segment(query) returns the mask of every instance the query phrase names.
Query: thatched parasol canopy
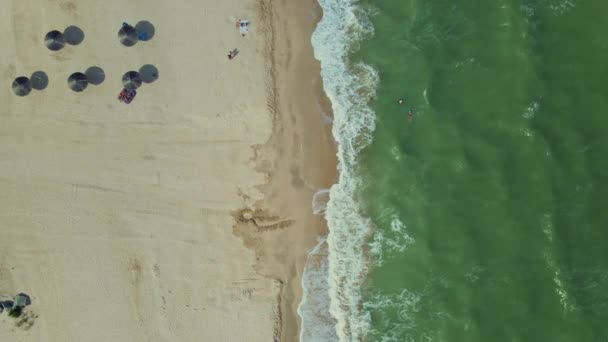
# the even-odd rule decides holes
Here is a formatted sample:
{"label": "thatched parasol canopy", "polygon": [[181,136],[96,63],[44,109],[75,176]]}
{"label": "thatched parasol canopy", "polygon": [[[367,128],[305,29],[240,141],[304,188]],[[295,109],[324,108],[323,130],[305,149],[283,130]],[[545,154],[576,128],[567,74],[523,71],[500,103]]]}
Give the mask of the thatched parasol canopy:
{"label": "thatched parasol canopy", "polygon": [[31,80],[24,76],[20,76],[22,77],[18,77],[13,81],[12,86],[12,88],[14,92],[17,96],[25,96],[27,95],[31,92],[32,88]]}
{"label": "thatched parasol canopy", "polygon": [[145,41],[152,39],[155,33],[155,29],[153,25],[148,21],[139,21],[135,26],[136,31],[137,29],[139,41],[140,40]]}
{"label": "thatched parasol canopy", "polygon": [[120,30],[119,29],[118,35],[120,42],[124,45],[129,47],[134,45],[137,43],[138,39],[138,33],[136,29],[134,27],[124,23]]}
{"label": "thatched parasol canopy", "polygon": [[138,72],[134,71],[129,71],[123,75],[122,80],[125,89],[132,90],[134,90],[141,86],[142,82],[141,78]]}
{"label": "thatched parasol canopy", "polygon": [[77,92],[81,92],[86,89],[88,85],[88,81],[86,75],[80,72],[76,72],[72,74],[71,74],[68,79],[68,85],[73,91]]}
{"label": "thatched parasol canopy", "polygon": [[60,50],[64,47],[66,42],[65,39],[64,35],[60,31],[54,30],[47,33],[44,40],[45,44],[49,50],[54,51]]}

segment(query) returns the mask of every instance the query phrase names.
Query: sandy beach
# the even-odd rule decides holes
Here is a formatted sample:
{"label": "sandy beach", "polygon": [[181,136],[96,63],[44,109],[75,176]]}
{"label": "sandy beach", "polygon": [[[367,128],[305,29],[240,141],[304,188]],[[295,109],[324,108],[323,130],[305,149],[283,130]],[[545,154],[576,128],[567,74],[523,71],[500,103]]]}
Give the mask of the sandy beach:
{"label": "sandy beach", "polygon": [[[244,238],[246,245],[255,249],[257,261],[256,268],[259,273],[281,280],[284,286],[281,296],[282,335],[283,341],[297,341],[299,337],[300,323],[297,310],[302,294],[301,277],[309,251],[317,244],[319,238],[327,235],[327,227],[323,215],[312,215],[312,201],[315,193],[330,188],[337,180],[337,165],[335,145],[331,131],[332,115],[330,101],[323,92],[319,61],[314,59],[310,38],[322,13],[316,0],[275,2],[270,20],[274,34],[272,40],[266,40],[273,44],[272,69],[276,99],[273,105],[273,131],[270,139],[265,145],[255,148],[258,162],[257,170],[267,174],[268,183],[258,187],[266,196],[254,206],[260,210],[260,220],[255,222],[258,227],[254,229],[252,222],[239,223],[234,231]],[[272,219],[277,214],[280,220]],[[321,201],[328,199],[320,195]],[[271,220],[264,220],[270,214]]]}
{"label": "sandy beach", "polygon": [[[323,217],[311,214],[312,194],[335,183],[336,165],[328,100],[322,95],[318,64],[313,58],[309,37],[321,13],[313,0],[290,4],[267,0],[179,1],[26,1],[1,0],[2,50],[0,135],[0,296],[3,300],[23,291],[31,296],[32,304],[19,319],[0,314],[0,341],[297,341],[299,325],[296,309],[301,296],[300,279],[308,251],[326,230]],[[122,74],[150,63],[159,69],[159,79],[142,85],[134,101],[128,105],[118,102]],[[134,25],[142,19],[154,24],[155,33],[151,40],[124,48],[116,36],[123,21]],[[63,31],[69,25],[77,25],[85,34],[84,42],[58,51],[47,50],[42,39],[49,30]],[[49,76],[49,87],[20,98],[12,94],[11,81],[41,69]],[[92,65],[104,69],[106,80],[79,93],[69,90],[66,79],[72,72],[83,72]],[[249,34],[242,38],[235,24],[240,18],[252,21]],[[230,61],[227,53],[236,47],[241,52]]]}

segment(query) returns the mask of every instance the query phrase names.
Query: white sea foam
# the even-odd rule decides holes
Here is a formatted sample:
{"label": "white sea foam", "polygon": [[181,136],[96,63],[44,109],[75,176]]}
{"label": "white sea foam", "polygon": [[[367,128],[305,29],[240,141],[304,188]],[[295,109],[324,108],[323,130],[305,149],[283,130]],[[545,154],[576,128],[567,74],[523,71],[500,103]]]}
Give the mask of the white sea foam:
{"label": "white sea foam", "polygon": [[302,328],[300,332],[300,342],[336,341],[337,339],[335,327],[336,321],[329,311],[328,272],[328,254],[326,239],[321,239],[315,247],[308,255],[302,280],[303,298],[298,308],[298,313],[301,318],[302,324]]}
{"label": "white sea foam", "polygon": [[527,119],[531,119],[534,118],[534,117],[537,112],[539,107],[539,103],[537,101],[533,101],[526,109],[523,114],[522,116]]}
{"label": "white sea foam", "polygon": [[416,328],[416,323],[413,318],[420,309],[420,303],[423,296],[420,294],[404,290],[401,293],[391,294],[376,293],[364,306],[366,311],[388,311],[397,314],[398,319],[380,319],[379,326],[374,330],[369,331],[374,339],[383,342],[388,342],[415,341],[409,336],[404,336],[402,332]]}
{"label": "white sea foam", "polygon": [[[303,285],[306,289],[299,311],[302,321],[302,337],[309,341],[358,341],[365,336],[369,323],[362,311],[360,288],[367,271],[367,261],[365,253],[365,243],[370,234],[370,222],[361,215],[354,193],[360,184],[355,174],[357,157],[361,149],[370,143],[375,124],[375,115],[368,105],[370,98],[374,96],[378,78],[377,71],[365,64],[350,64],[348,54],[358,47],[358,41],[373,34],[373,28],[365,13],[357,7],[357,0],[318,0],[324,14],[312,37],[315,56],[320,62],[324,89],[331,102],[334,116],[332,131],[338,146],[339,180],[330,190],[330,198],[324,213],[330,230],[326,241],[328,253],[326,273],[323,267],[306,269],[303,278]],[[317,277],[325,277],[330,316],[335,320],[327,320],[327,315],[320,313],[323,308],[323,281]],[[329,330],[334,332],[333,337],[325,338]],[[310,311],[311,306],[320,309]]]}
{"label": "white sea foam", "polygon": [[391,216],[390,227],[390,231],[383,229],[374,230],[372,241],[368,245],[370,254],[374,257],[375,265],[380,267],[385,259],[389,259],[405,251],[407,247],[415,242],[414,238],[409,235],[406,230],[406,225],[400,220],[398,216],[393,214]]}
{"label": "white sea foam", "polygon": [[399,148],[399,146],[395,145],[390,149],[391,155],[395,161],[401,161],[403,157],[401,152]]}
{"label": "white sea foam", "polygon": [[571,0],[548,0],[549,4],[550,3],[549,7],[553,10],[555,14],[560,15],[564,14],[576,6],[575,1]]}
{"label": "white sea foam", "polygon": [[527,17],[532,17],[535,15],[535,11],[533,6],[527,4],[523,4],[521,5],[520,6],[520,11]]}
{"label": "white sea foam", "polygon": [[330,190],[328,189],[323,189],[318,191],[313,195],[312,204],[313,215],[318,215],[322,214],[326,211],[327,203],[329,200],[329,196]]}
{"label": "white sea foam", "polygon": [[520,131],[522,135],[528,138],[533,138],[534,136],[534,134],[532,130],[526,127],[522,127],[524,128],[520,128]]}
{"label": "white sea foam", "polygon": [[546,238],[548,247],[543,252],[543,256],[549,270],[553,272],[553,279],[557,296],[558,296],[564,312],[570,312],[574,310],[575,306],[570,299],[570,298],[562,280],[563,278],[562,272],[554,260],[552,251],[554,238],[553,218],[551,214],[545,214],[541,220],[541,228]]}

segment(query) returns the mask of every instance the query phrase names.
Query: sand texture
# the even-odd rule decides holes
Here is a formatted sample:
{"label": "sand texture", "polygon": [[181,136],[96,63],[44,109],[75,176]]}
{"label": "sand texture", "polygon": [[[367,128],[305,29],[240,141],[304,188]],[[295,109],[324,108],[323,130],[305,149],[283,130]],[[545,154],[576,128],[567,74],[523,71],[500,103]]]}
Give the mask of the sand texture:
{"label": "sand texture", "polygon": [[[28,316],[18,320],[0,315],[0,341],[271,341],[276,333],[280,282],[259,275],[254,269],[255,253],[233,234],[233,211],[251,206],[264,195],[256,186],[265,183],[267,175],[256,170],[254,145],[266,143],[271,135],[272,117],[268,104],[269,62],[259,3],[244,0],[200,1],[121,1],[1,0],[0,24],[2,31],[0,102],[0,297],[9,297],[22,291],[31,295],[33,303],[28,309]],[[133,103],[126,105],[117,101],[123,73],[151,63],[159,69],[159,80],[141,87]],[[133,24],[145,19],[155,26],[154,38],[127,48],[118,43],[117,33],[123,20]],[[86,34],[83,43],[53,52],[44,47],[43,36],[53,28],[62,31],[69,25],[76,25]],[[49,87],[25,97],[14,96],[10,84],[15,77],[29,75],[40,69],[49,75]],[[82,93],[71,92],[66,81],[71,72],[83,72],[93,65],[105,70],[105,82],[90,86]],[[250,34],[242,39],[234,23],[241,17],[252,20]],[[230,62],[226,55],[232,48],[239,48],[240,54]]]}
{"label": "sand texture", "polygon": [[[301,277],[309,250],[315,246],[319,237],[327,235],[327,228],[323,215],[312,215],[312,195],[321,190],[330,188],[337,180],[336,156],[335,145],[331,132],[332,124],[331,104],[323,92],[319,63],[314,59],[310,38],[317,22],[321,17],[321,12],[316,0],[298,1],[275,1],[271,12],[272,50],[272,71],[276,92],[273,116],[273,131],[268,143],[257,149],[258,169],[268,174],[269,182],[260,188],[266,196],[255,205],[260,211],[260,222],[239,223],[235,230],[239,236],[243,236],[247,245],[254,248],[258,262],[255,267],[260,273],[279,279],[283,283],[281,307],[282,319],[281,336],[283,341],[298,341],[300,324],[297,308],[302,296]],[[263,223],[281,223],[283,229],[264,229]],[[264,220],[264,214],[277,217],[282,220]]]}

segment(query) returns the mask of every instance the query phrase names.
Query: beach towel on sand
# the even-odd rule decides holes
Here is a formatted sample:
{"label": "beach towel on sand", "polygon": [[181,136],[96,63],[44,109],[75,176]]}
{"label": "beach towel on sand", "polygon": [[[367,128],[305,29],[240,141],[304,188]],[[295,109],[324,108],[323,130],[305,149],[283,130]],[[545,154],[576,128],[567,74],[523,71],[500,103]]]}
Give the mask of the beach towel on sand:
{"label": "beach towel on sand", "polygon": [[244,36],[249,32],[249,23],[251,23],[247,20],[239,20],[239,30],[241,35]]}

